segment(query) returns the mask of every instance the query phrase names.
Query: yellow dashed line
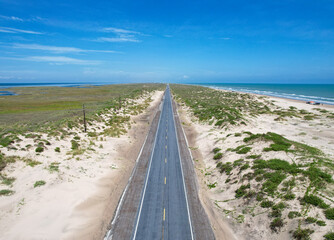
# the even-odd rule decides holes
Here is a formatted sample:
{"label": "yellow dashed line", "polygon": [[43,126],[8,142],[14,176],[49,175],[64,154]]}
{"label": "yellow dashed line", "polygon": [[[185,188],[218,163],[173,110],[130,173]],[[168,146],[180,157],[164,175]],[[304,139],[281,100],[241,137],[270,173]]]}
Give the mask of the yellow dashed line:
{"label": "yellow dashed line", "polygon": [[167,163],[167,158],[165,158],[165,163]]}
{"label": "yellow dashed line", "polygon": [[163,217],[163,221],[165,221],[165,209],[164,207]]}
{"label": "yellow dashed line", "polygon": [[165,147],[167,150],[167,145]]}
{"label": "yellow dashed line", "polygon": [[166,176],[164,182],[166,185]]}

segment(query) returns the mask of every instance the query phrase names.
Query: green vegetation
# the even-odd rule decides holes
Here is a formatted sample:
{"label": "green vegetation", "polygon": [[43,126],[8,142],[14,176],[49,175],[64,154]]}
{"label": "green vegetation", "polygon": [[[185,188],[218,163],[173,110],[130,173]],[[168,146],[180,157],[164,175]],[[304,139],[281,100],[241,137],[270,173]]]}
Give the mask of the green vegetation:
{"label": "green vegetation", "polygon": [[58,147],[57,147],[54,149],[56,150],[54,151],[59,153],[60,152],[60,148]]}
{"label": "green vegetation", "polygon": [[0,196],[9,196],[15,193],[14,192],[14,191],[7,189],[2,189],[4,190],[0,190]]}
{"label": "green vegetation", "polygon": [[61,163],[56,162],[52,162],[49,166],[48,170],[52,173],[53,172],[58,172],[59,170],[59,164]]}
{"label": "green vegetation", "polygon": [[324,234],[324,239],[327,240],[334,240],[334,232],[328,232],[325,236]]}
{"label": "green vegetation", "polygon": [[6,185],[11,186],[16,179],[13,177],[8,177],[1,174],[0,175],[0,179],[2,184]]}
{"label": "green vegetation", "polygon": [[101,114],[110,111],[116,114],[120,107],[127,104],[129,111],[122,110],[124,114],[137,114],[147,107],[148,102],[141,104],[137,104],[128,100],[134,99],[145,93],[157,90],[163,90],[166,86],[162,84],[120,84],[118,85],[90,86],[86,88],[64,87],[32,87],[16,88],[10,89],[18,95],[12,96],[2,96],[0,104],[0,145],[7,147],[19,140],[17,136],[20,134],[36,139],[40,138],[40,134],[32,134],[28,132],[37,132],[46,133],[51,136],[58,136],[63,137],[70,134],[66,129],[72,129],[75,127],[83,128],[83,122],[82,105],[85,104],[87,125],[89,126],[94,120],[103,121],[100,117]]}
{"label": "green vegetation", "polygon": [[327,219],[334,220],[334,208],[330,208],[324,211],[324,212]]}
{"label": "green vegetation", "polygon": [[46,184],[46,182],[42,180],[38,181],[37,180],[34,184],[34,188],[42,186]]}
{"label": "green vegetation", "polygon": [[288,214],[288,218],[292,219],[298,217],[302,216],[301,215],[301,213],[294,211],[290,211]]}
{"label": "green vegetation", "polygon": [[310,236],[314,231],[315,230],[307,229],[303,229],[299,228],[293,232],[293,237],[298,240],[309,240],[311,239]]}
{"label": "green vegetation", "polygon": [[73,150],[77,150],[79,147],[80,146],[78,142],[74,140],[71,140],[71,149]]}
{"label": "green vegetation", "polygon": [[252,148],[250,147],[244,147],[242,148],[237,151],[236,152],[236,153],[241,154],[245,154],[249,152]]}
{"label": "green vegetation", "polygon": [[215,154],[213,158],[213,159],[217,160],[222,158],[223,154],[222,156],[222,153],[219,152]]}
{"label": "green vegetation", "polygon": [[239,198],[245,195],[247,192],[246,190],[250,188],[250,184],[246,185],[241,185],[240,188],[239,188],[234,192],[236,193],[235,196],[237,198]]}
{"label": "green vegetation", "polygon": [[306,195],[301,199],[302,203],[307,203],[312,205],[317,206],[324,209],[329,208],[329,205],[328,205],[323,201],[324,200],[314,195],[310,194],[311,195]]}
{"label": "green vegetation", "polygon": [[269,200],[265,200],[261,202],[260,206],[263,208],[269,208],[273,206],[274,204],[275,203]]}
{"label": "green vegetation", "polygon": [[42,147],[37,147],[35,150],[35,152],[40,153],[44,151],[44,148]]}
{"label": "green vegetation", "polygon": [[219,171],[222,173],[226,172],[225,173],[228,175],[230,174],[233,169],[233,168],[230,162],[228,162],[224,164],[221,162],[219,162],[216,167],[221,170]]}
{"label": "green vegetation", "polygon": [[279,217],[275,218],[270,224],[270,229],[275,232],[278,232],[284,225],[284,224],[283,220]]}
{"label": "green vegetation", "polygon": [[221,151],[221,150],[222,149],[217,147],[213,149],[213,153],[215,154]]}
{"label": "green vegetation", "polygon": [[216,126],[223,128],[227,128],[232,125],[247,125],[245,117],[252,114],[253,116],[272,112],[269,107],[273,104],[268,101],[263,102],[257,101],[252,95],[234,92],[227,92],[219,91],[205,87],[185,85],[179,85],[171,84],[171,88],[172,92],[176,97],[178,101],[182,101],[186,105],[191,108],[195,116],[201,121],[207,122]]}

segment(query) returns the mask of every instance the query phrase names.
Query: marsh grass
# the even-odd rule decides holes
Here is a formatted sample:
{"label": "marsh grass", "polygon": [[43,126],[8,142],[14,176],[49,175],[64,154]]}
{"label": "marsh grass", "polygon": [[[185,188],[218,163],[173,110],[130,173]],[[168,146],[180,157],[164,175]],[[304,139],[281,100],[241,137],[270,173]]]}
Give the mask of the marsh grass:
{"label": "marsh grass", "polygon": [[[100,115],[107,111],[111,110],[115,112],[119,110],[119,97],[123,102],[127,99],[133,99],[145,93],[157,90],[164,90],[165,85],[161,84],[121,84],[117,85],[92,86],[88,88],[62,87],[32,87],[16,88],[10,89],[18,95],[12,96],[3,96],[0,105],[0,145],[5,147],[10,145],[17,141],[17,135],[29,133],[26,137],[37,138],[41,137],[30,132],[48,133],[51,136],[61,136],[62,138],[69,133],[63,129],[70,128],[83,127],[82,110],[82,105],[85,104],[87,120],[89,124]],[[146,100],[145,104],[132,107],[131,112],[141,113],[148,103]]]}

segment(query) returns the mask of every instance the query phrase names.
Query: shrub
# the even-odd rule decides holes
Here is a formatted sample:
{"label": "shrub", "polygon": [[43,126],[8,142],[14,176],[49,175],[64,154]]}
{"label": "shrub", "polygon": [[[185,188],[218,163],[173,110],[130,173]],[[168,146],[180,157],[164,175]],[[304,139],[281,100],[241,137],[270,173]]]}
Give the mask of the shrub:
{"label": "shrub", "polygon": [[220,169],[220,173],[224,173],[224,172],[228,175],[230,174],[233,169],[233,168],[230,162],[228,162],[224,164],[221,162],[220,161],[217,165],[217,169],[218,168]]}
{"label": "shrub", "polygon": [[74,140],[71,140],[71,149],[73,150],[77,150],[79,147],[80,146],[79,143]]}
{"label": "shrub", "polygon": [[57,147],[54,149],[56,150],[54,151],[59,153],[60,152],[60,148],[58,147]]}
{"label": "shrub", "polygon": [[235,137],[239,137],[243,134],[239,133],[235,133],[234,135]]}
{"label": "shrub", "polygon": [[219,152],[215,154],[213,158],[213,159],[217,160],[222,158],[222,153]]}
{"label": "shrub", "polygon": [[236,167],[242,165],[242,164],[244,160],[242,159],[237,159],[239,160],[235,160],[233,163],[233,167]]}
{"label": "shrub", "polygon": [[334,240],[334,232],[328,232],[325,236],[324,234],[324,239],[327,240]]}
{"label": "shrub", "polygon": [[234,192],[236,193],[235,196],[237,198],[239,198],[245,195],[246,193],[246,189],[250,188],[250,184],[246,184],[248,185],[242,185]]}
{"label": "shrub", "polygon": [[299,228],[293,232],[293,237],[298,240],[310,240],[310,236],[314,231],[315,230],[307,229],[303,229]]}
{"label": "shrub", "polygon": [[281,202],[277,204],[272,207],[273,210],[280,210],[285,208],[285,204],[282,202]]}
{"label": "shrub", "polygon": [[72,139],[76,140],[80,140],[80,137],[78,136],[76,136]]}
{"label": "shrub", "polygon": [[240,169],[240,171],[241,171],[245,170],[249,168],[249,164],[247,163],[243,165]]}
{"label": "shrub", "polygon": [[46,184],[46,182],[42,180],[38,181],[37,180],[34,184],[34,188],[41,186]]}
{"label": "shrub", "polygon": [[221,152],[221,149],[217,147],[213,149],[213,153],[215,154],[219,152],[220,150]]}
{"label": "shrub", "polygon": [[59,163],[55,162],[52,162],[49,166],[49,171],[52,172],[59,171]]}
{"label": "shrub", "polygon": [[7,189],[2,189],[4,190],[0,190],[0,196],[8,196],[13,194],[14,192],[14,191]]}
{"label": "shrub", "polygon": [[282,219],[278,217],[276,218],[270,223],[270,227],[272,231],[277,232],[283,227],[284,223]]}
{"label": "shrub", "polygon": [[334,208],[330,208],[324,211],[324,212],[327,219],[334,220]]}
{"label": "shrub", "polygon": [[300,217],[302,215],[298,212],[294,211],[290,211],[288,214],[288,218],[291,219],[292,219],[296,217]]}
{"label": "shrub", "polygon": [[[316,223],[317,225],[322,226],[326,226],[326,225],[325,221],[318,220]],[[334,239],[333,238],[333,240],[334,240]]]}
{"label": "shrub", "polygon": [[269,208],[273,206],[274,204],[275,203],[269,200],[265,200],[261,202],[260,206],[263,208]]}
{"label": "shrub", "polygon": [[[304,202],[312,205],[317,206],[321,208],[325,209],[329,207],[329,205],[328,205],[320,198],[316,196],[311,194],[312,195],[305,195],[302,199],[302,203]],[[333,213],[334,215],[334,212]]]}
{"label": "shrub", "polygon": [[294,197],[296,197],[294,193],[288,192],[290,193],[288,193],[282,197],[286,200],[292,200],[296,198]]}
{"label": "shrub", "polygon": [[312,217],[307,217],[305,220],[306,224],[307,222],[308,224],[317,222],[317,219]]}
{"label": "shrub", "polygon": [[235,152],[238,154],[245,154],[249,152],[252,148],[250,147],[244,147],[239,150]]}
{"label": "shrub", "polygon": [[274,217],[277,218],[282,216],[282,213],[280,209],[275,209],[277,210],[273,210],[270,214],[270,217]]}
{"label": "shrub", "polygon": [[209,189],[215,188],[217,184],[217,182],[213,182],[215,183],[209,184],[207,185]]}
{"label": "shrub", "polygon": [[278,186],[286,177],[287,176],[283,173],[278,171],[277,172],[269,173],[264,174],[264,177],[268,179],[263,183],[262,188],[265,192],[266,192],[273,195],[276,191]]}
{"label": "shrub", "polygon": [[40,153],[44,151],[44,148],[42,147],[37,147],[35,150],[35,152]]}

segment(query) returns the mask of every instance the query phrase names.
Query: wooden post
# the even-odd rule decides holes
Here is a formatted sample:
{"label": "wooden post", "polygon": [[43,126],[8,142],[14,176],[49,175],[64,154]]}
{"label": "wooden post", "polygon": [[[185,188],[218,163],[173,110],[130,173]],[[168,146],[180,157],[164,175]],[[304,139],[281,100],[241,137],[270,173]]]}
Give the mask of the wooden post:
{"label": "wooden post", "polygon": [[83,103],[83,109],[84,123],[84,132],[88,131],[87,130],[86,123],[85,110],[85,106]]}

